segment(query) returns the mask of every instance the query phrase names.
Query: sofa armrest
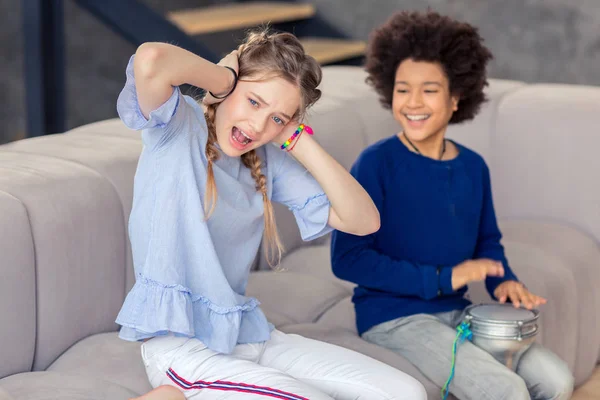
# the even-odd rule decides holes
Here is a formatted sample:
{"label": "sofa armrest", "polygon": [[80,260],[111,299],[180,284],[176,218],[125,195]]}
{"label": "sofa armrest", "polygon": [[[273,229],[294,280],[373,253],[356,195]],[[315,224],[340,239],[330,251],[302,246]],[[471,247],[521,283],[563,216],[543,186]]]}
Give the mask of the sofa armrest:
{"label": "sofa armrest", "polygon": [[[548,302],[542,310],[543,342],[567,361],[572,369],[577,385],[588,379],[599,360],[600,350],[600,296],[600,246],[592,236],[572,226],[550,221],[520,219],[522,220],[501,220],[500,225],[509,262],[517,275],[531,290],[547,298]],[[575,343],[575,348],[571,349],[571,343]]]}

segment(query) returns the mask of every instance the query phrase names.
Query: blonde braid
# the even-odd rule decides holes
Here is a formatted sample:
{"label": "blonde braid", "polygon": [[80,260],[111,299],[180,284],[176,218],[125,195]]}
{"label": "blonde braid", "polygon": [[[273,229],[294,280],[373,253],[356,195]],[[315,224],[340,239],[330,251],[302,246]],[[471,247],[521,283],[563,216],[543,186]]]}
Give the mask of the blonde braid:
{"label": "blonde braid", "polygon": [[205,114],[208,131],[208,137],[205,152],[207,159],[207,184],[204,199],[204,207],[205,219],[208,219],[215,209],[217,200],[217,192],[213,169],[213,164],[219,157],[219,153],[215,145],[216,139],[216,129],[214,123],[214,119],[216,111],[216,105],[209,105]]}
{"label": "blonde braid", "polygon": [[[265,256],[269,265],[273,267],[279,264],[283,251],[283,246],[277,231],[273,207],[268,197],[267,193],[266,176],[262,174],[261,167],[262,162],[254,149],[241,156],[241,160],[245,167],[249,168],[255,183],[256,190],[262,194],[264,210],[265,234],[267,241],[267,246],[265,249]],[[205,218],[208,219],[215,209],[217,200],[217,192],[213,169],[213,162],[219,158],[219,153],[215,145],[216,141],[216,129],[214,124],[214,120],[217,104],[208,106],[205,114],[208,131],[208,137],[205,152],[207,159],[207,183],[204,201]]]}
{"label": "blonde braid", "polygon": [[283,247],[281,240],[278,234],[277,227],[275,221],[275,216],[272,204],[268,198],[267,192],[266,179],[265,175],[261,171],[261,161],[255,150],[252,150],[242,155],[242,161],[245,166],[250,169],[251,175],[255,181],[255,188],[262,194],[264,209],[265,235],[267,242],[267,246],[265,249],[265,256],[269,265],[272,267],[278,265],[282,257]]}

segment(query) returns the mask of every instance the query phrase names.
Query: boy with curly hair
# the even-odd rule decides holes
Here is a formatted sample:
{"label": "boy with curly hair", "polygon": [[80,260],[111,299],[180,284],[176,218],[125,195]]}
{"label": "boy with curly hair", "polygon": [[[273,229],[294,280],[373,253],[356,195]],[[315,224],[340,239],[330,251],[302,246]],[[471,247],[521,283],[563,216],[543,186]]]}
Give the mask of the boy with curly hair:
{"label": "boy with curly hair", "polygon": [[[511,269],[505,256],[493,206],[489,170],[483,158],[473,151],[445,137],[448,125],[473,119],[486,99],[483,90],[487,84],[486,66],[492,55],[473,26],[435,13],[400,12],[372,33],[367,59],[368,82],[377,92],[384,107],[390,108],[403,131],[371,145],[360,156],[350,171],[372,197],[381,214],[381,228],[377,233],[361,237],[335,230],[332,241],[332,265],[335,276],[358,284],[353,297],[359,334],[368,341],[393,350],[407,359],[435,384],[443,386],[451,370],[452,348],[456,333],[455,327],[462,321],[464,309],[471,303],[464,297],[470,282],[484,281],[489,294],[501,303],[509,301],[516,307],[535,308],[547,301],[527,290]],[[535,343],[523,356],[514,372],[472,343],[466,341],[458,349],[455,373],[450,391],[460,399],[569,399],[573,389],[573,377],[565,363],[553,353]]]}

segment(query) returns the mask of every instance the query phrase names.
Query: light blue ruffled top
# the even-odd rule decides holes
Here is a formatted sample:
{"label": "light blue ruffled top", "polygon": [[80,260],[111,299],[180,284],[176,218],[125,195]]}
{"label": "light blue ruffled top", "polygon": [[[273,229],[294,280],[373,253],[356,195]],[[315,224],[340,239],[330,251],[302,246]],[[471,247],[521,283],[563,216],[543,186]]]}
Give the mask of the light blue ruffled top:
{"label": "light blue ruffled top", "polygon": [[[134,181],[134,200],[129,222],[129,234],[132,247],[136,283],[128,294],[116,321],[121,326],[120,335],[122,339],[134,341],[169,333],[198,338],[213,350],[229,354],[236,344],[268,341],[272,327],[259,307],[259,301],[245,295],[249,274],[263,235],[264,228],[262,195],[255,190],[255,182],[239,157],[231,158],[222,153],[213,166],[218,196],[214,214],[205,222],[203,202],[207,176],[207,161],[205,155],[207,128],[203,110],[192,98],[182,95],[178,88],[174,88],[172,96],[146,119],[140,111],[136,93],[132,56],[127,67],[127,81],[118,99],[117,106],[120,118],[129,128],[142,131],[143,146]],[[272,145],[267,145],[257,150],[263,163],[262,172],[266,176],[269,198],[274,202],[283,203],[293,212],[303,239],[310,240],[332,231],[327,224],[330,204],[321,187],[307,171],[287,153]]]}

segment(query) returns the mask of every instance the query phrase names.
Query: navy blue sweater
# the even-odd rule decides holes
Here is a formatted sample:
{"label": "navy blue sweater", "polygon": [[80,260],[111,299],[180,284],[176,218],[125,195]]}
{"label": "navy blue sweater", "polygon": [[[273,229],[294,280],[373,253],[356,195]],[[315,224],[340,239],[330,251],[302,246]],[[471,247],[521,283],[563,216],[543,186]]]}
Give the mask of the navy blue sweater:
{"label": "navy blue sweater", "polygon": [[377,233],[361,237],[334,230],[332,241],[332,265],[334,274],[340,278],[357,284],[353,298],[357,319],[357,327],[360,334],[378,324],[401,317],[421,313],[435,313],[462,309],[471,303],[464,297],[467,287],[454,291],[451,285],[451,271],[454,266],[468,259],[488,258],[501,261],[505,269],[504,278],[486,278],[486,287],[492,298],[494,289],[505,280],[517,280],[506,260],[495,215],[492,198],[489,171],[483,158],[474,152],[458,144],[459,156],[449,161],[434,160],[412,152],[395,135],[370,146],[361,154],[351,170],[352,174],[371,196],[380,213],[382,226]]}

